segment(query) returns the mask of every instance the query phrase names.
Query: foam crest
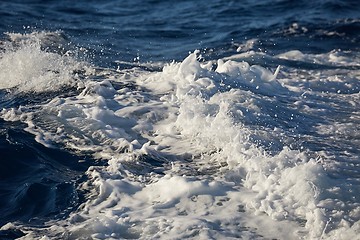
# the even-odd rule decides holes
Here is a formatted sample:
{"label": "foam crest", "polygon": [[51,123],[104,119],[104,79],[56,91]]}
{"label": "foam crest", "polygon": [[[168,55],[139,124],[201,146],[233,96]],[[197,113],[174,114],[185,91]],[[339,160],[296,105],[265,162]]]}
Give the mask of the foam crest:
{"label": "foam crest", "polygon": [[[62,53],[58,51],[63,49],[61,42],[66,41],[56,34],[43,32],[28,34],[8,34],[10,41],[4,43],[4,49],[0,54],[0,67],[2,70],[0,76],[0,89],[6,89],[15,88],[21,92],[43,92],[56,91],[65,86],[76,86],[81,80],[79,73],[86,71],[91,71],[83,62],[79,61],[72,57],[66,52]],[[50,48],[57,49],[57,52],[49,50]]]}
{"label": "foam crest", "polygon": [[[314,159],[310,159],[302,152],[291,150],[286,146],[274,155],[269,155],[260,147],[253,144],[251,140],[253,132],[242,124],[235,124],[231,113],[236,112],[234,101],[239,102],[236,98],[242,96],[236,95],[224,98],[228,94],[221,91],[212,91],[213,95],[208,95],[204,98],[204,93],[198,90],[198,80],[205,78],[209,85],[216,86],[220,76],[210,73],[209,69],[202,67],[197,61],[193,54],[180,64],[173,66],[172,71],[168,69],[152,80],[161,82],[169,80],[175,83],[173,96],[166,98],[171,100],[175,99],[179,107],[179,113],[175,121],[163,129],[158,129],[157,134],[167,134],[169,129],[176,129],[179,135],[189,140],[196,149],[192,154],[202,156],[195,161],[203,161],[220,166],[221,171],[227,172],[228,179],[235,179],[237,183],[256,192],[255,197],[244,199],[248,207],[258,212],[264,212],[273,218],[279,220],[290,220],[301,223],[306,222],[305,226],[310,237],[321,237],[327,230],[327,220],[332,219],[334,225],[341,224],[341,218],[335,216],[340,212],[336,211],[336,203],[330,204],[334,214],[330,214],[324,209],[317,205],[332,198],[327,194],[320,194],[329,187],[325,184],[331,181],[322,166],[316,163]],[[235,77],[246,85],[255,79],[260,82],[261,86],[270,91],[280,87],[276,81],[268,85],[273,79],[267,70],[256,66],[251,67],[247,64],[230,61],[219,64],[217,71],[222,73],[222,79],[228,80],[227,76]],[[201,149],[213,152],[209,154],[195,152]],[[266,105],[260,100],[258,110],[262,111],[260,107]],[[184,69],[189,69],[188,75],[184,78]],[[359,221],[357,216],[350,221]],[[191,152],[194,148],[186,148]],[[194,69],[198,70],[194,75]],[[230,93],[236,91],[230,89]]]}
{"label": "foam crest", "polygon": [[349,53],[337,49],[324,54],[305,54],[298,50],[294,50],[283,53],[276,56],[277,58],[289,60],[294,61],[301,61],[316,64],[328,65],[333,66],[359,66],[359,56],[356,55],[350,58],[348,56]]}

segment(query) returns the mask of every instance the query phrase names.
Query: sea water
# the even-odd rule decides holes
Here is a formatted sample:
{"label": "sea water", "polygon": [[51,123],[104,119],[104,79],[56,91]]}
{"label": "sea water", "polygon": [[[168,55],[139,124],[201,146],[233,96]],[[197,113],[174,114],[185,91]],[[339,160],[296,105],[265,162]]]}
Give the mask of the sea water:
{"label": "sea water", "polygon": [[0,239],[355,239],[359,239],[360,231],[360,38],[360,8],[357,1],[225,1],[221,0],[207,1],[34,1],[0,1]]}

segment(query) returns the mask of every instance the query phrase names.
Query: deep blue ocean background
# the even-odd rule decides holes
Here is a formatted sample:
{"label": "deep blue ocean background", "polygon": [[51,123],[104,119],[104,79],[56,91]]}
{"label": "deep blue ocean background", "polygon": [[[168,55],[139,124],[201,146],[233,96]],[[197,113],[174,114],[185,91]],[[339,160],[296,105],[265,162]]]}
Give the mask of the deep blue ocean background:
{"label": "deep blue ocean background", "polygon": [[[1,1],[1,31],[6,32],[30,32],[34,30],[61,30],[76,44],[90,47],[95,57],[94,61],[105,66],[120,58],[129,61],[137,57],[144,61],[171,60],[180,60],[187,56],[188,51],[196,49],[215,49],[216,55],[227,54],[235,49],[232,43],[254,38],[259,39],[259,48],[274,53],[288,49],[299,49],[305,52],[319,53],[328,51],[338,48],[345,50],[352,50],[358,48],[359,34],[359,23],[352,20],[357,20],[359,15],[358,1],[255,1],[137,1]],[[335,32],[339,34],[329,36],[327,32]],[[291,27],[294,23],[298,25],[292,32]]]}
{"label": "deep blue ocean background", "polygon": [[[319,1],[262,0],[256,1],[193,0],[175,1],[149,0],[119,1],[115,0],[45,1],[18,0],[6,1],[0,0],[0,41],[4,42],[8,41],[6,33],[14,33],[29,34],[36,31],[60,32],[61,37],[49,38],[53,43],[48,46],[48,50],[54,52],[82,48],[87,48],[86,52],[79,51],[76,57],[99,67],[114,69],[118,68],[122,69],[131,68],[140,63],[181,61],[193,51],[199,49],[204,59],[208,60],[224,58],[237,54],[242,43],[255,39],[253,45],[239,51],[253,50],[271,56],[293,50],[298,50],[305,54],[324,54],[334,50],[340,50],[356,57],[360,50],[360,5],[358,1],[323,0]],[[84,173],[91,165],[103,165],[85,153],[75,153],[62,148],[50,148],[37,142],[32,134],[24,130],[26,124],[19,122],[9,122],[0,118],[0,226],[10,222],[19,222],[33,226],[40,225],[49,220],[64,219],[86,199],[86,192],[78,191],[77,186],[86,179]],[[57,95],[73,95],[77,93],[75,89],[59,91],[54,93],[9,95],[6,89],[0,89],[0,109],[22,106],[28,106],[47,101]],[[274,69],[279,65],[306,70],[338,68],[333,66],[297,61],[250,58],[246,60],[251,64],[258,64],[266,68]],[[359,140],[338,139],[336,147],[349,149],[354,162],[359,161]],[[11,239],[25,235],[21,231],[0,231],[0,239]],[[320,150],[333,147],[319,142],[308,142],[306,146],[313,151]],[[352,69],[359,71],[359,66],[338,67],[339,71]],[[299,123],[307,121],[306,117],[299,117]],[[339,154],[338,158],[346,161],[346,156]],[[303,134],[312,134],[305,128]],[[359,88],[353,88],[352,93],[358,92]],[[0,51],[4,50],[0,43]],[[301,128],[297,134],[302,134]]]}

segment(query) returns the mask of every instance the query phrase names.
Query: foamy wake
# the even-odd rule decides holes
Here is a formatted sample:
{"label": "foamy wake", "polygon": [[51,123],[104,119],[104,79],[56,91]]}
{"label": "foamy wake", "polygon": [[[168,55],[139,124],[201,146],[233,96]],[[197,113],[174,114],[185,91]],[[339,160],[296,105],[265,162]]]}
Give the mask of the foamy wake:
{"label": "foamy wake", "polygon": [[[25,239],[43,236],[75,239],[164,238],[179,239],[190,238],[203,239],[244,238],[317,239],[321,238],[348,239],[356,236],[360,229],[360,207],[358,203],[349,201],[342,196],[346,190],[359,191],[351,186],[346,186],[329,177],[321,162],[310,157],[304,149],[291,149],[290,144],[294,139],[285,130],[275,126],[278,118],[291,118],[292,105],[281,105],[277,97],[297,95],[278,81],[275,74],[264,68],[232,60],[219,60],[215,62],[199,63],[196,52],[189,55],[183,62],[167,64],[161,72],[148,72],[138,69],[105,73],[101,81],[85,81],[83,91],[77,96],[65,98],[57,97],[48,103],[38,106],[38,111],[31,111],[25,107],[2,110],[1,117],[8,121],[22,121],[28,124],[27,130],[35,135],[37,140],[47,146],[60,147],[91,154],[99,161],[106,161],[107,165],[103,167],[90,167],[86,173],[89,179],[78,188],[89,191],[87,200],[67,219],[48,224],[55,224],[41,231],[30,229]],[[25,81],[45,76],[48,69],[61,73],[54,81],[59,78],[66,83],[75,79],[69,72],[73,70],[73,60],[41,51],[35,46],[21,48],[0,61],[6,67],[10,59],[29,54],[39,62],[29,61],[33,65],[26,78],[19,74],[17,79],[2,88],[18,86]],[[41,81],[30,88],[35,91],[49,81]],[[273,104],[278,104],[281,111],[277,112]],[[18,65],[15,69],[25,69]]]}

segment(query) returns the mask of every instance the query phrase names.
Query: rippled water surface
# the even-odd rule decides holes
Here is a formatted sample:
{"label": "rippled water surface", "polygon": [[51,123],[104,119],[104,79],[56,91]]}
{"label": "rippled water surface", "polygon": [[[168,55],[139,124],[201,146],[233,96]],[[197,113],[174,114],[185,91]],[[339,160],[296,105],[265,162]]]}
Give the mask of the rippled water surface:
{"label": "rippled water surface", "polygon": [[0,239],[11,239],[197,239],[356,239],[360,233],[360,132],[360,65],[359,60],[360,6],[357,1],[224,1],[220,0],[208,1],[107,1],[0,1]]}

